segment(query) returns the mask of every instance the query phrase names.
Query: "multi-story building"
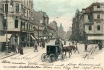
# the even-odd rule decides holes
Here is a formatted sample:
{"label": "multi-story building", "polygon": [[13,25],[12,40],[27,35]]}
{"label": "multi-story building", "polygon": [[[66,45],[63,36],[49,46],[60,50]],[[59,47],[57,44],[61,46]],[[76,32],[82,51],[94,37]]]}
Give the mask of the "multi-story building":
{"label": "multi-story building", "polygon": [[[82,11],[77,14],[79,14],[79,18],[78,17],[74,17],[79,19],[78,20],[77,19],[78,25],[79,29],[78,27],[78,32],[79,32],[77,36],[82,40],[86,41],[87,40],[91,43],[97,43],[99,41],[103,41],[104,40],[104,36],[102,35],[104,35],[103,31],[104,27],[103,29],[104,23],[103,21],[104,17],[103,19],[104,13],[104,3],[96,2],[97,3],[93,3],[88,7],[84,9],[82,9]],[[72,24],[73,30],[76,29],[74,27],[76,26],[74,24],[77,24],[77,23],[74,23]],[[75,22],[74,20],[73,22]]]}
{"label": "multi-story building", "polygon": [[[3,0],[3,6],[4,10],[3,8],[4,14],[4,18],[5,20],[7,16],[7,37],[11,39],[10,40],[11,44],[19,45],[20,44],[24,46],[30,46],[31,37],[31,33],[32,34],[34,33],[33,24],[34,26],[33,21],[33,0]],[[8,13],[5,13],[6,12]]]}
{"label": "multi-story building", "polygon": [[52,22],[51,21],[49,25],[54,29],[53,35],[53,38],[57,38],[58,36],[58,29],[57,22],[55,21]]}
{"label": "multi-story building", "polygon": [[74,40],[78,41],[79,39],[79,19],[81,14],[79,10],[77,9],[75,14],[75,18],[74,16],[73,18],[72,22],[73,20],[72,27],[72,36],[71,34],[72,39],[70,40]]}
{"label": "multi-story building", "polygon": [[48,36],[49,39],[54,39],[54,35],[56,31],[53,27],[53,25],[52,27],[49,23],[47,27],[49,35]]}
{"label": "multi-story building", "polygon": [[34,10],[33,15],[34,13],[34,19],[35,29],[35,33],[34,33],[36,37],[40,37],[38,38],[43,37],[47,37],[48,36],[48,32],[47,27],[49,22],[49,18],[47,14],[45,12],[39,11],[38,12]]}
{"label": "multi-story building", "polygon": [[104,40],[104,36],[102,35],[104,35],[103,31],[104,27],[103,28],[104,24],[103,18],[104,20],[103,15],[104,17],[104,3],[102,3],[96,2],[98,3],[94,3],[90,5],[90,6],[85,9],[85,12],[89,14],[86,14],[85,19],[85,31],[88,36],[88,41],[89,39],[91,43],[94,42],[92,43],[97,43],[99,41]]}

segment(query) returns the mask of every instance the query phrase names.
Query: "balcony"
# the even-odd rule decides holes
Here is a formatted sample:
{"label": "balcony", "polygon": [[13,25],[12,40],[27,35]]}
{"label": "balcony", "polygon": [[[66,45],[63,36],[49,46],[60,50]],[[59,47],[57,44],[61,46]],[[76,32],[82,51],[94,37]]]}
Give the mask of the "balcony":
{"label": "balcony", "polygon": [[103,13],[104,9],[102,8],[94,8],[93,11],[98,11],[98,12],[102,11]]}
{"label": "balcony", "polygon": [[35,30],[23,29],[22,27],[21,31],[24,32],[28,32],[33,33],[34,31]]}
{"label": "balcony", "polygon": [[8,31],[20,31],[20,28],[8,28],[7,32]]}

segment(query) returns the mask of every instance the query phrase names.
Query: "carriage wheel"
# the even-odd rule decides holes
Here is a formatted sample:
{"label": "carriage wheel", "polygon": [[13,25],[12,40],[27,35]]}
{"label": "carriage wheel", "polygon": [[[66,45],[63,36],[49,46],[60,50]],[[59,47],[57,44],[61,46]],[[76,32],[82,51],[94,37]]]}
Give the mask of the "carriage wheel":
{"label": "carriage wheel", "polygon": [[65,54],[61,54],[60,59],[63,60],[65,59]]}
{"label": "carriage wheel", "polygon": [[43,62],[46,61],[47,57],[46,53],[44,53],[41,55],[41,59]]}
{"label": "carriage wheel", "polygon": [[52,53],[49,57],[49,62],[51,62],[55,61],[55,55],[53,54]]}

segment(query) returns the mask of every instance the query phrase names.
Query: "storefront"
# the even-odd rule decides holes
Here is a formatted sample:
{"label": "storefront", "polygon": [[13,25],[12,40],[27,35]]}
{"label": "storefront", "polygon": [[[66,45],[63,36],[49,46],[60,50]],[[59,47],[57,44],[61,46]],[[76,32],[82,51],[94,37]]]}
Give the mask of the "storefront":
{"label": "storefront", "polygon": [[88,36],[88,39],[89,43],[97,44],[99,42],[103,42],[104,40],[104,36]]}

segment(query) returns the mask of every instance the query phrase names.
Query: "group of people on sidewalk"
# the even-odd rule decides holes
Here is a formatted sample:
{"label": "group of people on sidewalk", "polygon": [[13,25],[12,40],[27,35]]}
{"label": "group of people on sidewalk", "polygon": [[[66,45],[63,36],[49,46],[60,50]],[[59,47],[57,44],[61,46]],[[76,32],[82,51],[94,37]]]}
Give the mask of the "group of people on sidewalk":
{"label": "group of people on sidewalk", "polygon": [[[11,44],[9,42],[8,47],[9,45],[8,52],[9,53],[13,52],[15,53],[21,53],[19,54],[23,55],[23,47],[21,45],[17,45]],[[18,52],[17,51],[18,48]]]}

